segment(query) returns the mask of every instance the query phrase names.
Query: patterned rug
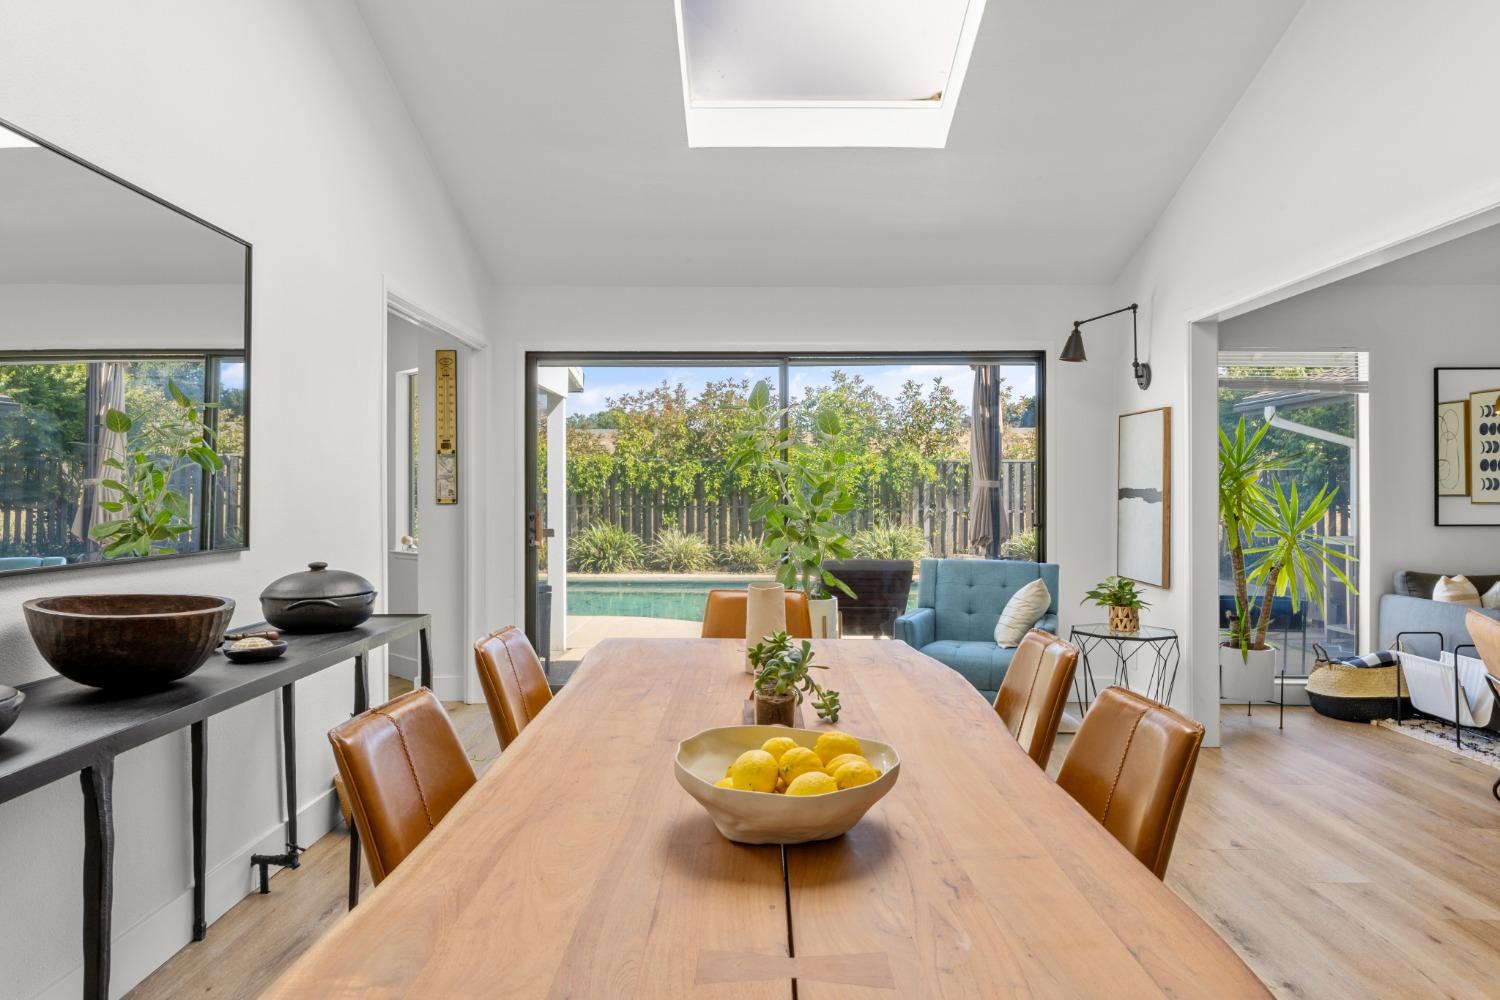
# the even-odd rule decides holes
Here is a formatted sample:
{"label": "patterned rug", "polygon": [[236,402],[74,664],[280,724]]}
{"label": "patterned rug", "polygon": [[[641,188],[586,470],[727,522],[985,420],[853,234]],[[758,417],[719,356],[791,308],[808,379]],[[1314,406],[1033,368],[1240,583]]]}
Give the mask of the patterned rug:
{"label": "patterned rug", "polygon": [[1462,735],[1462,747],[1455,747],[1454,728],[1451,724],[1427,719],[1405,720],[1399,725],[1392,719],[1373,720],[1372,725],[1425,743],[1495,768],[1500,770],[1500,736],[1490,730],[1465,728]]}

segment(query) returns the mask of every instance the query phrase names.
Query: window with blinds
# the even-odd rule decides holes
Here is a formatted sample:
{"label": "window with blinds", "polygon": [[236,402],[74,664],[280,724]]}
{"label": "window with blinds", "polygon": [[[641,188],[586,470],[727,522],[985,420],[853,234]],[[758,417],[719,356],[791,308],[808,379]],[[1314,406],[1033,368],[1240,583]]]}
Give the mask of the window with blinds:
{"label": "window with blinds", "polygon": [[1368,354],[1356,351],[1326,351],[1310,352],[1254,350],[1220,351],[1218,356],[1219,384],[1222,389],[1283,392],[1298,389],[1350,392],[1368,392]]}

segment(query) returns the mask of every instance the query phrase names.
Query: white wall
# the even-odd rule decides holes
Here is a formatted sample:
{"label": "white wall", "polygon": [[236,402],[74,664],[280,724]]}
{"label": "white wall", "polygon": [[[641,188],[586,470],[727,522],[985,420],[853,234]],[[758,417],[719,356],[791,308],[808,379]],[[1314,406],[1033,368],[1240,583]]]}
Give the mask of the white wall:
{"label": "white wall", "polygon": [[527,350],[732,351],[945,351],[1041,350],[1047,352],[1048,560],[1061,563],[1063,628],[1091,612],[1078,606],[1084,589],[1113,572],[1113,458],[1115,427],[1111,383],[1123,341],[1100,333],[1089,341],[1090,364],[1061,364],[1054,360],[1074,319],[1102,311],[1106,291],[1098,287],[786,288],[502,287],[497,290],[494,328],[507,345],[492,351],[495,391],[511,403],[497,408],[488,520],[503,527],[491,534],[491,622],[520,622],[523,616],[522,569],[524,354]]}
{"label": "white wall", "polygon": [[[267,582],[315,558],[376,578],[387,543],[378,505],[386,281],[412,301],[480,331],[490,285],[356,14],[347,2],[153,0],[129,4],[68,0],[44,4],[4,1],[0,19],[0,114],[254,243],[252,551],[129,569],[111,568],[0,580],[0,682],[13,684],[49,675],[23,626],[19,605],[32,596],[84,590],[210,591],[235,597],[239,623],[258,618],[257,595]],[[6,997],[77,996],[80,990],[82,808],[77,781],[65,780],[0,807],[0,970],[0,990]],[[190,890],[187,735],[183,732],[125,754],[117,764],[114,988],[121,993],[190,940]],[[275,701],[268,697],[210,721],[209,902],[215,917],[251,888],[247,853],[281,846],[281,800]],[[298,685],[299,771],[304,843],[316,839],[332,818],[327,792],[333,768],[323,734],[349,713],[352,672],[341,667]]]}
{"label": "white wall", "polygon": [[44,284],[0,285],[0,350],[100,349],[242,349],[244,345],[244,285],[212,284],[139,285]]}
{"label": "white wall", "polygon": [[[1500,364],[1500,287],[1468,285],[1394,285],[1337,283],[1220,323],[1219,335],[1222,348],[1357,349],[1370,351],[1370,405],[1367,448],[1371,489],[1364,497],[1369,534],[1362,559],[1369,571],[1372,612],[1378,614],[1378,595],[1390,592],[1392,573],[1404,569],[1449,573],[1485,571],[1500,562],[1500,533],[1493,527],[1436,527],[1433,523],[1433,367]],[[1364,633],[1372,639],[1379,633],[1377,621]]]}
{"label": "white wall", "polygon": [[1175,449],[1174,586],[1157,597],[1152,619],[1177,624],[1191,633],[1187,651],[1194,678],[1176,700],[1209,726],[1210,741],[1217,741],[1214,518],[1214,327],[1193,324],[1360,256],[1500,203],[1500,129],[1488,127],[1500,87],[1500,64],[1490,51],[1500,32],[1500,6],[1486,0],[1447,0],[1419,5],[1397,0],[1309,0],[1115,285],[1118,298],[1141,301],[1157,383],[1145,394],[1121,378],[1115,400],[1121,410],[1168,404],[1178,407],[1176,440],[1189,446]]}

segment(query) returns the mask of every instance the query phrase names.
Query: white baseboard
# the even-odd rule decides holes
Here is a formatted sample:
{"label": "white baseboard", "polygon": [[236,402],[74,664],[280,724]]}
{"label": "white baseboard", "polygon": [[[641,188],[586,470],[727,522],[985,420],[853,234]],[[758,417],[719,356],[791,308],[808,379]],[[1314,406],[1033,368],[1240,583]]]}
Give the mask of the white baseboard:
{"label": "white baseboard", "polygon": [[463,676],[440,675],[434,677],[433,690],[440,700],[446,702],[461,702],[465,700],[465,691],[464,680]]}
{"label": "white baseboard", "polygon": [[[191,887],[127,928],[113,928],[110,996],[112,1000],[127,993],[182,949],[192,945],[193,892]],[[245,897],[258,889],[258,875],[249,865],[252,853],[282,853],[285,845],[285,826],[279,823],[227,859],[208,868],[206,894],[209,935],[214,935],[212,923]],[[299,837],[304,848],[324,836],[340,822],[334,793],[330,787],[298,811]],[[83,967],[81,954],[77,966],[36,995],[37,1000],[73,1000],[83,992]],[[276,891],[274,877],[278,872],[273,871],[272,892]]]}

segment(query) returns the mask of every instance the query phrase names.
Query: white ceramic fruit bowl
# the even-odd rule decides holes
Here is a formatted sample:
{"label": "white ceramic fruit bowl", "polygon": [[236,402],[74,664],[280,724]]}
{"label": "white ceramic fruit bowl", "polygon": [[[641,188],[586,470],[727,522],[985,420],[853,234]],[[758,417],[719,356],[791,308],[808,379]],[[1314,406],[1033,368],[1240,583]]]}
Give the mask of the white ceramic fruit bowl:
{"label": "white ceramic fruit bowl", "polygon": [[821,732],[773,726],[740,725],[707,730],[679,743],[674,770],[680,785],[706,809],[721,834],[731,841],[748,844],[795,844],[834,838],[847,832],[896,784],[901,760],[890,745],[858,736],[864,755],[882,774],[874,782],[817,796],[791,796],[715,787],[715,782],[724,777],[727,766],[746,750],[758,748],[770,737],[787,736],[811,750]]}

